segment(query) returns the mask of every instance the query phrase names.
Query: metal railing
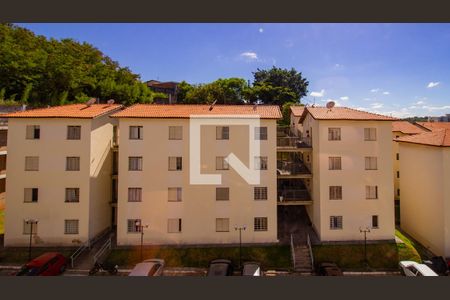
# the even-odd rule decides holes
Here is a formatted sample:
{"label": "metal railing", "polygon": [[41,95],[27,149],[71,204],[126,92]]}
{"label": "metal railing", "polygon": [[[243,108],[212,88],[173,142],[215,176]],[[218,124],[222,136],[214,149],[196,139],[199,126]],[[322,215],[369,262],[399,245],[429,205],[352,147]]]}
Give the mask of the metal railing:
{"label": "metal railing", "polygon": [[77,249],[70,257],[71,265],[72,268],[74,268],[74,264],[75,260],[79,257],[84,250],[89,247],[89,240],[84,243],[78,248]]}
{"label": "metal railing", "polygon": [[94,264],[98,262],[100,257],[106,252],[106,251],[111,249],[112,239],[110,238],[112,237],[108,238],[99,250],[94,254],[93,259]]}
{"label": "metal railing", "polygon": [[298,162],[281,161],[277,161],[277,174],[280,175],[291,175],[306,174],[310,174],[310,170],[307,168],[305,164]]}
{"label": "metal railing", "polygon": [[298,148],[306,147],[310,148],[311,146],[305,142],[303,138],[295,137],[278,137],[277,140],[277,147],[281,147]]}
{"label": "metal railing", "polygon": [[311,200],[311,198],[308,192],[308,190],[304,189],[281,188],[280,188],[278,192],[278,198],[280,202],[287,201],[307,201]]}
{"label": "metal railing", "polygon": [[290,126],[278,126],[277,129],[277,137],[293,136],[292,130]]}
{"label": "metal railing", "polygon": [[295,251],[294,241],[293,234],[291,234],[290,237],[291,256],[292,258],[293,266],[294,270],[296,266]]}
{"label": "metal railing", "polygon": [[309,233],[307,233],[307,243],[310,255],[311,261],[311,267],[314,272],[314,260],[312,248],[310,238]]}

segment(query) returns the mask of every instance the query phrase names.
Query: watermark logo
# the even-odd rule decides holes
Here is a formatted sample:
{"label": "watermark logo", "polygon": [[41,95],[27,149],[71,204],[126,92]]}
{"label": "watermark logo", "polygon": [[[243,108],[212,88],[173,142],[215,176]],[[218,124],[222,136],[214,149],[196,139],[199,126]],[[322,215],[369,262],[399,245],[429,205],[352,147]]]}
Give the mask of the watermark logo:
{"label": "watermark logo", "polygon": [[191,115],[189,128],[190,144],[189,146],[190,150],[189,160],[190,170],[190,184],[214,185],[218,185],[222,184],[222,174],[201,174],[201,126],[227,126],[246,125],[249,129],[249,166],[247,167],[232,151],[225,159],[229,166],[235,170],[249,185],[256,185],[260,184],[260,171],[256,170],[254,157],[260,157],[260,140],[255,138],[255,129],[260,127],[260,120],[259,116],[251,115],[240,115],[238,119],[235,115],[215,115],[214,117],[201,115]]}

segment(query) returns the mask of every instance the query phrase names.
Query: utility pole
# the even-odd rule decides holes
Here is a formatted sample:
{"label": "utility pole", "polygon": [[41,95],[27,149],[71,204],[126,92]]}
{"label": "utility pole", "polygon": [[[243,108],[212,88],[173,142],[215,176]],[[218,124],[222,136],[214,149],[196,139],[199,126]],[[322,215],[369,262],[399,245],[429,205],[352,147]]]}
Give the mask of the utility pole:
{"label": "utility pole", "polygon": [[247,229],[245,225],[242,226],[235,226],[235,229],[236,231],[239,230],[239,262],[238,266],[240,270],[241,267],[242,253],[242,231]]}

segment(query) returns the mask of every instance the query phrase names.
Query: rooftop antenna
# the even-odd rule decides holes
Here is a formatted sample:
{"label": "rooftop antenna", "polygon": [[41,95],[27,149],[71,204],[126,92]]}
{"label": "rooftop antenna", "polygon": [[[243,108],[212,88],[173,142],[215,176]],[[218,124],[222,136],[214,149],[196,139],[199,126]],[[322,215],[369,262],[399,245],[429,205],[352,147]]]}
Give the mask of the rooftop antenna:
{"label": "rooftop antenna", "polygon": [[107,102],[108,105],[111,105],[115,103],[115,100],[113,99],[109,99]]}
{"label": "rooftop antenna", "polygon": [[335,102],[333,101],[329,101],[328,103],[327,101],[326,107],[327,107],[330,112],[331,110],[335,105]]}
{"label": "rooftop antenna", "polygon": [[91,106],[91,105],[96,103],[97,101],[97,99],[96,98],[92,98],[86,102],[86,105],[87,107]]}
{"label": "rooftop antenna", "polygon": [[216,100],[210,105],[209,110],[210,111],[211,111],[216,103],[217,103],[217,100]]}

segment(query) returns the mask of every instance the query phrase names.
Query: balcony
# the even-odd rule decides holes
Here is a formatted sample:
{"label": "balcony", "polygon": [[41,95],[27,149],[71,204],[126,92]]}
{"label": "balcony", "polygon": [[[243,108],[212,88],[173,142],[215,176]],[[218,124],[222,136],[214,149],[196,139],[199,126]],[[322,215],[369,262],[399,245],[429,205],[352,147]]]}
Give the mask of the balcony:
{"label": "balcony", "polygon": [[307,150],[311,150],[311,146],[307,143],[307,139],[298,137],[277,137],[277,150],[280,151],[286,152],[290,151]]}
{"label": "balcony", "polygon": [[308,205],[312,204],[312,200],[309,193],[306,189],[291,188],[287,187],[288,188],[280,188],[278,191],[278,202],[277,200],[278,205]]}
{"label": "balcony", "polygon": [[311,178],[312,176],[310,171],[306,166],[305,164],[301,162],[287,161],[277,161],[277,174],[279,178]]}

